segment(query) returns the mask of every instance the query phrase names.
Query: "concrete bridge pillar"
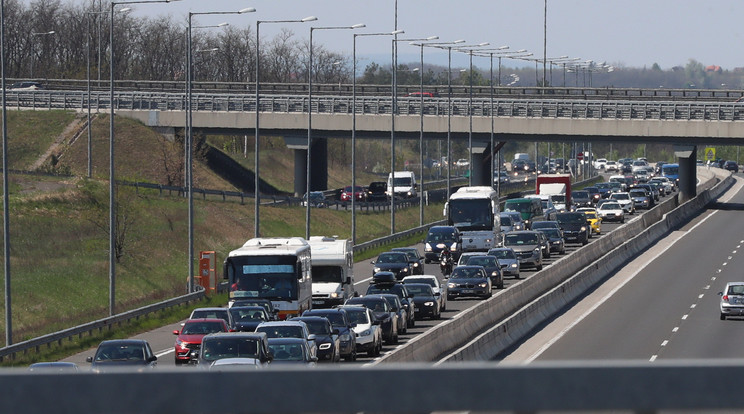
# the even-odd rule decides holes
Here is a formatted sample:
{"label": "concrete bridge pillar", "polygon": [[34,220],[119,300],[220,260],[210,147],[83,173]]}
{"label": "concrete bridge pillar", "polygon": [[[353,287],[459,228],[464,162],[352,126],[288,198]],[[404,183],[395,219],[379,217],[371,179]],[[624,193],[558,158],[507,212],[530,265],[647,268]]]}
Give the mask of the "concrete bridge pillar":
{"label": "concrete bridge pillar", "polygon": [[696,168],[697,150],[696,146],[690,146],[674,145],[675,154],[678,158],[679,170],[679,201],[683,202],[693,198],[696,196],[696,186],[697,182],[696,175]]}
{"label": "concrete bridge pillar", "polygon": [[[302,137],[284,137],[287,147],[294,150],[294,197],[302,197],[306,191],[307,183],[307,136]],[[323,191],[327,190],[328,171],[327,152],[327,140],[323,138],[313,138],[311,158],[311,174],[310,191]]]}
{"label": "concrete bridge pillar", "polygon": [[490,142],[484,141],[474,141],[472,145],[472,165],[470,166],[471,180],[473,186],[492,186],[490,169],[491,163],[490,152]]}

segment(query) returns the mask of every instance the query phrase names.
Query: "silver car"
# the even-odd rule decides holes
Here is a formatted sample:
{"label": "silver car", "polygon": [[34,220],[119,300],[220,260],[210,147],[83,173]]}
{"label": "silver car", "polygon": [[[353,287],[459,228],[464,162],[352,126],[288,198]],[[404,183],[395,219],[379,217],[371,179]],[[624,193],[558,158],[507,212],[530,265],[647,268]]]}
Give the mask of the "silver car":
{"label": "silver car", "polygon": [[721,297],[720,304],[720,320],[726,320],[727,316],[744,316],[744,282],[728,282],[723,291],[718,293]]}
{"label": "silver car", "polygon": [[526,266],[534,266],[538,271],[543,269],[543,250],[541,236],[543,234],[537,231],[526,230],[524,231],[514,231],[506,233],[504,237],[504,247],[512,248],[516,254],[521,267]]}
{"label": "silver car", "polygon": [[504,277],[510,276],[519,279],[520,277],[520,264],[516,254],[512,248],[505,248],[494,248],[489,250],[487,254],[496,257],[501,266],[502,272]]}

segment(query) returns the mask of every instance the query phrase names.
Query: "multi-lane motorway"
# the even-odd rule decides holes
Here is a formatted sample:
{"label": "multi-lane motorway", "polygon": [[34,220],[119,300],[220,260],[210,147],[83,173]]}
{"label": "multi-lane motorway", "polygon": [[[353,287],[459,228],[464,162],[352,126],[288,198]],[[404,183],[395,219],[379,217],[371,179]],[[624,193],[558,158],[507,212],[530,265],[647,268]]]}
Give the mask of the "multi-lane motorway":
{"label": "multi-lane motorway", "polygon": [[[401,335],[398,345],[385,345],[381,357],[369,358],[364,354],[360,354],[356,362],[360,364],[372,362],[376,359],[384,357],[388,353],[393,352],[398,346],[402,346],[416,336],[421,334],[436,325],[454,317],[458,313],[479,303],[483,299],[459,299],[448,302],[447,309],[440,320],[431,320],[427,319],[416,321],[415,327],[409,329],[406,335]],[[159,356],[158,365],[163,366],[175,366],[173,355],[175,338],[173,331],[180,328],[180,324],[173,324],[136,336],[136,338],[146,339],[151,345],[154,351]],[[363,294],[366,290],[371,280],[372,270],[371,259],[355,263],[354,269],[356,282],[355,289]],[[545,269],[550,269],[550,264],[565,257],[582,246],[578,244],[568,244],[566,254],[560,255],[553,253],[549,259],[545,259]],[[94,354],[95,348],[65,359],[65,361],[74,362],[85,368],[85,358]],[[590,243],[605,235],[620,225],[616,223],[605,223],[602,227],[603,233],[590,239]],[[437,263],[425,264],[425,273],[436,275],[444,280]],[[522,269],[521,278],[528,278],[535,274],[534,268]],[[506,279],[505,290],[518,281],[512,279]],[[423,244],[415,245],[423,255]],[[635,214],[630,220],[636,219],[640,214]]]}
{"label": "multi-lane motorway", "polygon": [[653,361],[664,359],[741,358],[743,354],[741,344],[744,340],[743,318],[734,318],[724,321],[719,320],[719,294],[726,282],[744,280],[741,270],[744,264],[744,222],[740,218],[744,205],[743,180],[739,178],[734,187],[690,222],[670,234],[616,273],[613,277],[574,306],[510,352],[498,358],[505,362],[518,363],[535,361],[619,359]]}

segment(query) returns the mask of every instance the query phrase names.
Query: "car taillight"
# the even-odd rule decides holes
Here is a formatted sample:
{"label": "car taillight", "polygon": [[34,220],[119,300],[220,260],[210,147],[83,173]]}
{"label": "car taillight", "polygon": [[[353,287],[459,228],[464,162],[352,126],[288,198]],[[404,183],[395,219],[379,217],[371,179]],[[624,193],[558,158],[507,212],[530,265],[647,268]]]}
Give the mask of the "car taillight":
{"label": "car taillight", "polygon": [[724,295],[722,298],[723,301],[728,302],[729,300],[728,295]]}

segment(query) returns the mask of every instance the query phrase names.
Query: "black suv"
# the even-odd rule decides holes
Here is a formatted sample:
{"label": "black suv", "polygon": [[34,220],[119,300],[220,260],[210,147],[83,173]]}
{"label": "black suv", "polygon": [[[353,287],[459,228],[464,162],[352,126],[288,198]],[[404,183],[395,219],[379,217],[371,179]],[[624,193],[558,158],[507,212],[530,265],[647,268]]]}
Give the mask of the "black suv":
{"label": "black suv", "polygon": [[398,251],[406,253],[409,259],[409,263],[412,268],[412,274],[417,275],[424,275],[424,258],[420,254],[417,248],[413,247],[400,247],[398,248],[393,248],[392,251]]}
{"label": "black suv", "polygon": [[365,294],[365,295],[380,294],[394,294],[398,296],[403,306],[407,313],[406,327],[415,327],[415,306],[412,299],[413,297],[408,291],[403,283],[376,283],[369,285]]}

